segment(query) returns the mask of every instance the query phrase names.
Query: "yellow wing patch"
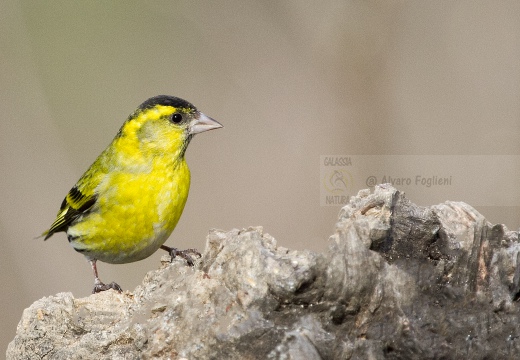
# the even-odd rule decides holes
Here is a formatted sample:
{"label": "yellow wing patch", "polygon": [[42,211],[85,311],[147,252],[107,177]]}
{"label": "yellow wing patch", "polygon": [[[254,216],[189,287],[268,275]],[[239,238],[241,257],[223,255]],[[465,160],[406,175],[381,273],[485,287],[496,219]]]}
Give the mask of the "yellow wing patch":
{"label": "yellow wing patch", "polygon": [[88,212],[97,201],[97,196],[94,194],[90,196],[84,195],[75,185],[69,192],[63,201],[56,219],[51,226],[50,229],[43,233],[45,236],[44,240],[46,240],[57,232],[66,231],[70,224],[78,217]]}

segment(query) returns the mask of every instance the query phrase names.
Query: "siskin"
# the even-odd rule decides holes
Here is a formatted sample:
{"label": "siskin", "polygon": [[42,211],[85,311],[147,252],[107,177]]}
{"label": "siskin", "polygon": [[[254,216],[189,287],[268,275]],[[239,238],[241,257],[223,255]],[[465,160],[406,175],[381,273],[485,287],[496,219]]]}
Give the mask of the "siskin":
{"label": "siskin", "polygon": [[95,261],[117,264],[138,261],[148,257],[160,248],[168,251],[173,258],[178,255],[186,259],[189,265],[194,265],[188,253],[200,255],[194,248],[182,251],[163,245],[176,226],[182,213],[188,196],[190,184],[190,171],[185,160],[185,152],[190,141],[195,134],[223,127],[220,123],[198,111],[192,104],[180,98],[162,95],[150,98],[140,105],[134,113],[130,115],[110,144],[83,175],[65,197],[55,220],[49,229],[42,234],[46,240],[57,232],[66,232],[70,244],[87,258],[91,265],[95,278],[94,293],[109,289],[122,290],[117,283],[104,284],[99,278]]}

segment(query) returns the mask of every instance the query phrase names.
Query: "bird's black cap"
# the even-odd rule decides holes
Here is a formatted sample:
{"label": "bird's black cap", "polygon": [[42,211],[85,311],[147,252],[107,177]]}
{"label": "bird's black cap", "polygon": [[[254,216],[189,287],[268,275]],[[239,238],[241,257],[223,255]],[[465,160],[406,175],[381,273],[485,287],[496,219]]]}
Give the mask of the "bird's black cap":
{"label": "bird's black cap", "polygon": [[157,105],[168,106],[179,108],[188,108],[196,110],[195,106],[187,101],[177,97],[165,95],[159,95],[150,98],[144,102],[139,106],[137,110],[143,110],[147,109],[152,108]]}

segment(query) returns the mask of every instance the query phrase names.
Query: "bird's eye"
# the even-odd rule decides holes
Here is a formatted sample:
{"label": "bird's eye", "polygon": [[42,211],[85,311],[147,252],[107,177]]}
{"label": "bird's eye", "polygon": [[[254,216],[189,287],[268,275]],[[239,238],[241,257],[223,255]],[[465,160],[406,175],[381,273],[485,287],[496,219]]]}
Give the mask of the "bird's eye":
{"label": "bird's eye", "polygon": [[171,120],[172,122],[177,124],[181,122],[183,118],[181,114],[177,113],[175,113],[171,115]]}

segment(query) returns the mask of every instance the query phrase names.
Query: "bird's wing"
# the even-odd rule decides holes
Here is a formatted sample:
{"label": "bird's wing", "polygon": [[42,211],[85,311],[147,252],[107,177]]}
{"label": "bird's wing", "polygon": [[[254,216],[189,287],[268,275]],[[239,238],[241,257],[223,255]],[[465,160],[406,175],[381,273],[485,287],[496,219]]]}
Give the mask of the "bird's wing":
{"label": "bird's wing", "polygon": [[41,235],[44,235],[46,240],[54,234],[54,233],[67,230],[71,223],[80,216],[88,213],[96,202],[98,197],[95,191],[100,179],[87,172],[83,176],[78,182],[68,193],[62,203],[59,211],[55,220],[47,231]]}

